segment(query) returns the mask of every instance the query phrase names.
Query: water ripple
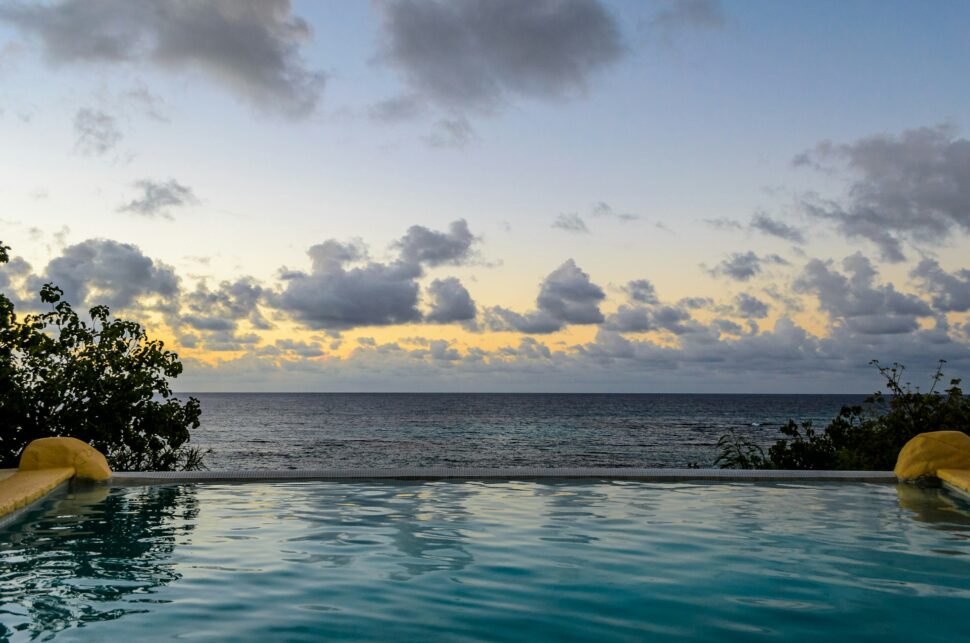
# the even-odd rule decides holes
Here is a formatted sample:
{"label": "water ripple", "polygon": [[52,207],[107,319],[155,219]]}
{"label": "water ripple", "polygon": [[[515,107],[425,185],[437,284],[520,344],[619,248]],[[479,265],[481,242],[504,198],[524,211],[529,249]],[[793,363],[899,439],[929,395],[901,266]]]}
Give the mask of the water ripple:
{"label": "water ripple", "polygon": [[160,639],[187,636],[225,640],[644,640],[807,640],[823,637],[859,640],[961,640],[970,636],[966,614],[970,609],[970,514],[968,505],[939,490],[881,485],[802,485],[598,483],[296,483],[82,489],[47,503],[29,519],[5,530],[0,548],[0,638],[86,640]]}

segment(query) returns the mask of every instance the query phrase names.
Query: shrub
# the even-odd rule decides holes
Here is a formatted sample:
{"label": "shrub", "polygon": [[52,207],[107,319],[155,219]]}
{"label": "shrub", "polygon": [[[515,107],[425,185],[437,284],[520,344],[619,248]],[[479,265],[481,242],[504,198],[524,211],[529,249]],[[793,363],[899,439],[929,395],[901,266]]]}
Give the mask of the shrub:
{"label": "shrub", "polygon": [[763,468],[765,464],[765,456],[762,448],[745,436],[738,434],[732,429],[729,433],[722,435],[717,442],[717,447],[719,451],[719,455],[713,465],[721,468],[746,469],[754,469]]}
{"label": "shrub", "polygon": [[[845,406],[821,433],[817,432],[810,422],[799,424],[792,420],[780,429],[784,437],[771,446],[761,468],[788,469],[893,470],[899,452],[906,442],[919,433],[941,430],[957,430],[970,434],[970,398],[964,396],[959,379],[950,380],[949,387],[942,391],[937,389],[944,379],[943,368],[946,360],[940,360],[929,390],[925,393],[901,382],[906,367],[897,363],[887,367],[874,360],[872,364],[884,378],[888,393],[878,392],[867,398],[862,406]],[[726,447],[718,443],[723,453],[714,464],[723,467],[744,468],[724,454],[726,448],[730,452],[733,448],[728,440]]]}
{"label": "shrub", "polygon": [[[89,311],[90,322],[81,319],[68,302],[62,300],[63,291],[49,283],[40,290],[40,300],[51,307],[49,311],[17,318],[12,301],[0,292],[0,467],[16,466],[21,450],[33,439],[55,436],[71,436],[81,439],[104,453],[114,470],[162,470],[203,468],[202,451],[188,446],[190,429],[198,428],[201,409],[198,400],[191,398],[184,403],[173,397],[169,382],[183,371],[177,354],[164,348],[163,342],[150,339],[139,323],[111,318],[109,308],[98,305]],[[0,264],[7,262],[9,248],[0,244]]]}

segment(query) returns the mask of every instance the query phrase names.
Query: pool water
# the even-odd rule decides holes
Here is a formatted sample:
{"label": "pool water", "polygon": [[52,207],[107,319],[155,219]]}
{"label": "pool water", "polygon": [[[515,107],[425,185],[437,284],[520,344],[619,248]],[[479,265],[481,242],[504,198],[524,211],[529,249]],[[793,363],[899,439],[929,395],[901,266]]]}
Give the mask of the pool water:
{"label": "pool water", "polygon": [[942,490],[878,484],[707,484],[479,482],[379,483],[297,482],[79,488],[47,501],[23,520],[0,531],[0,639],[147,640],[188,637],[227,640],[504,640],[511,641],[758,640],[953,641],[970,639],[970,505]]}

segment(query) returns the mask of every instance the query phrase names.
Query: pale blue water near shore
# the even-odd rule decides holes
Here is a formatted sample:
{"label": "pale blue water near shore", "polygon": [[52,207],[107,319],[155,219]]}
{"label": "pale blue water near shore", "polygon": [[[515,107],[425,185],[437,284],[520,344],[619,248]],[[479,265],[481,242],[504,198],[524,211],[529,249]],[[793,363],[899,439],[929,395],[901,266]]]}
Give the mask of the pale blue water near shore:
{"label": "pale blue water near shore", "polygon": [[715,443],[720,435],[734,428],[767,446],[779,437],[778,428],[790,418],[823,426],[845,405],[862,403],[863,395],[760,395],[648,394],[644,395],[548,394],[197,394],[203,409],[202,427],[193,434],[193,443],[213,450],[206,460],[210,469],[299,469],[325,467],[462,466],[638,466],[655,467],[710,466],[716,456]]}

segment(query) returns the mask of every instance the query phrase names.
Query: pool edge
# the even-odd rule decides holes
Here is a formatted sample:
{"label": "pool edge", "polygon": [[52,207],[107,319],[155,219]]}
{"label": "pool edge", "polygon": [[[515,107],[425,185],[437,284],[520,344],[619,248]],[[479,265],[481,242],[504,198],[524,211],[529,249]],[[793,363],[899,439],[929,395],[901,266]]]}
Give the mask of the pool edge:
{"label": "pool edge", "polygon": [[702,481],[725,482],[864,482],[897,483],[896,475],[887,471],[803,471],[781,470],[692,469],[593,467],[574,467],[552,468],[522,467],[486,468],[472,467],[429,467],[425,468],[403,467],[399,468],[366,468],[344,469],[213,471],[177,472],[115,472],[112,481],[118,483],[197,482],[255,482],[301,480],[339,481],[362,480],[540,480],[547,479],[570,480],[621,480],[661,482]]}

